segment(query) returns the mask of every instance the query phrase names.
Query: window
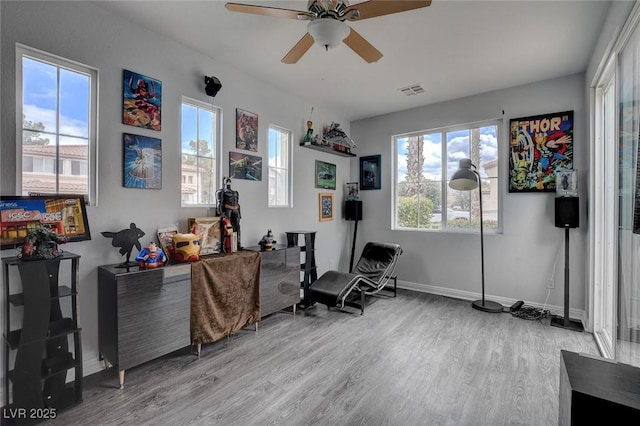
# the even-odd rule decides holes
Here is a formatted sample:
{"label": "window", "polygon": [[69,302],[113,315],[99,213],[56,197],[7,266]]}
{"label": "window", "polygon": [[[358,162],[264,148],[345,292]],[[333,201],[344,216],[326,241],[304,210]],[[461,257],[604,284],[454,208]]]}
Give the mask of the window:
{"label": "window", "polygon": [[83,194],[91,204],[95,204],[95,182],[96,170],[95,163],[96,141],[97,71],[86,66],[18,44],[16,49],[17,85],[22,101],[18,103],[18,117],[22,117],[22,122],[18,129],[19,152],[21,156],[18,189],[21,194],[26,195],[30,192]]}
{"label": "window", "polygon": [[219,108],[194,100],[183,97],[182,106],[181,154],[181,198],[182,206],[215,206],[216,202],[217,179],[219,167],[218,162],[220,146],[220,134],[221,112]]}
{"label": "window", "polygon": [[459,126],[395,136],[393,140],[396,159],[395,166],[394,229],[421,230],[449,230],[456,229],[479,230],[480,210],[478,191],[457,191],[448,187],[448,181],[458,168],[459,160],[463,158],[470,158],[480,174],[483,206],[483,221],[484,229],[495,232],[499,229],[499,194],[498,153],[499,125],[496,120],[471,126]]}
{"label": "window", "polygon": [[268,165],[268,207],[291,207],[290,163],[291,137],[291,132],[287,130],[271,125],[269,127],[268,139],[269,143],[268,150],[268,156],[269,160]]}

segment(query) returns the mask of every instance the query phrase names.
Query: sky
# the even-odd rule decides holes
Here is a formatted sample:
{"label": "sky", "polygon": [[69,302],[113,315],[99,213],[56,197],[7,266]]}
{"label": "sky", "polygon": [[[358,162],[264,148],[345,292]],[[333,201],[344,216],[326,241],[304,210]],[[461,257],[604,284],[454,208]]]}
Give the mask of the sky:
{"label": "sky", "polygon": [[[442,161],[442,132],[430,133],[425,132],[423,153],[425,158],[423,169],[424,176],[431,180],[441,181],[442,177],[441,165]],[[465,158],[469,158],[469,143],[470,137],[468,129],[444,133],[447,143],[447,175],[448,179],[457,169],[459,160]],[[481,164],[498,159],[497,126],[487,126],[480,128],[481,160]],[[406,178],[407,168],[407,137],[398,137],[397,143],[398,182],[402,182]],[[481,176],[486,176],[484,170],[480,167]]]}
{"label": "sky", "polygon": [[200,108],[190,104],[182,103],[181,136],[181,145],[183,153],[198,154],[189,147],[189,141],[202,140],[206,140],[210,151],[209,156],[215,157],[216,154],[214,144],[214,129],[215,121],[213,112]]}
{"label": "sky", "polygon": [[60,144],[86,144],[89,132],[89,102],[90,80],[88,76],[67,70],[61,69],[58,82],[57,67],[25,57],[23,63],[23,112],[27,120],[44,123],[45,131],[56,132],[56,110],[58,102],[60,109],[60,133],[69,136],[61,138]]}

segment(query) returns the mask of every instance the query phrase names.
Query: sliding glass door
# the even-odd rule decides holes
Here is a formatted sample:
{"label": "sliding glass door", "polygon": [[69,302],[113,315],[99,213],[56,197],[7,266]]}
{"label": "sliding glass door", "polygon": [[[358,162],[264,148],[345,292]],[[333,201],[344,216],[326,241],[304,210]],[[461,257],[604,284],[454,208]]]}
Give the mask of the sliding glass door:
{"label": "sliding glass door", "polygon": [[619,109],[620,124],[617,164],[618,168],[617,191],[618,195],[617,276],[617,302],[615,306],[617,313],[617,334],[615,358],[624,363],[640,366],[640,187],[640,170],[638,166],[638,139],[640,135],[640,29],[636,27],[625,46],[620,52],[619,75]]}
{"label": "sliding glass door", "polygon": [[594,334],[599,347],[604,356],[614,359],[616,346],[615,309],[615,294],[617,277],[616,258],[617,218],[615,213],[617,208],[616,185],[617,167],[616,163],[618,154],[617,149],[616,116],[617,107],[615,79],[616,61],[612,58],[607,65],[597,85],[595,109],[595,141],[592,145],[591,156],[591,177],[592,197],[590,217],[595,218],[590,223],[591,247],[592,283],[594,303]]}

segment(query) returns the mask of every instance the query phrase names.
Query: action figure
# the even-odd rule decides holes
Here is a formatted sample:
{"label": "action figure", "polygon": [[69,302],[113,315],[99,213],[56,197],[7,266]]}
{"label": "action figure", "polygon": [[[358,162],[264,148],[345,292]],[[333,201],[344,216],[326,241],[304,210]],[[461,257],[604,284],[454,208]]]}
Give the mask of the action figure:
{"label": "action figure", "polygon": [[231,179],[227,177],[223,179],[224,185],[223,189],[217,191],[217,214],[222,217],[229,219],[232,227],[237,236],[237,249],[241,249],[240,227],[241,212],[239,202],[239,193],[231,188]]}
{"label": "action figure", "polygon": [[141,250],[136,257],[135,260],[139,262],[139,267],[142,269],[151,269],[163,266],[167,259],[165,254],[163,250],[159,248],[155,242],[150,242],[150,244],[146,247]]}
{"label": "action figure", "polygon": [[305,136],[303,140],[303,142],[310,142],[312,141],[313,133],[313,122],[311,121],[307,121],[307,131]]}

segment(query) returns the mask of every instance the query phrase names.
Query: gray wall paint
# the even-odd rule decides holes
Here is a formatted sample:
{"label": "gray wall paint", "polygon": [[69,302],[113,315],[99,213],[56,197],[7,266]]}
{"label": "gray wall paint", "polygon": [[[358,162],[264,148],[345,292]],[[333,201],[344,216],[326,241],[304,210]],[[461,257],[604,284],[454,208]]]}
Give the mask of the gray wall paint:
{"label": "gray wall paint", "polygon": [[[480,290],[480,240],[478,234],[447,233],[430,231],[418,232],[391,230],[392,139],[393,135],[463,123],[469,123],[502,117],[499,171],[501,179],[502,221],[503,234],[485,234],[485,271],[486,295],[500,298],[544,304],[547,295],[546,282],[552,271],[559,249],[563,250],[564,232],[554,226],[554,193],[529,194],[518,193],[510,194],[507,189],[508,147],[507,134],[509,119],[519,117],[570,110],[574,110],[574,167],[578,170],[581,201],[581,228],[571,231],[571,308],[584,310],[586,287],[586,198],[587,132],[583,73],[567,77],[493,92],[358,121],[350,123],[354,139],[366,142],[358,155],[382,154],[383,175],[382,191],[362,191],[364,218],[361,226],[362,234],[368,237],[399,243],[405,250],[399,264],[399,279],[416,288],[427,286],[428,290],[464,297],[476,297]],[[555,289],[550,292],[549,304],[563,306],[563,285],[564,251],[561,251],[555,273]],[[357,167],[352,163],[352,177],[357,177]]]}
{"label": "gray wall paint", "polygon": [[[184,227],[188,216],[207,215],[207,209],[180,209],[179,204],[179,163],[171,160],[178,157],[180,95],[185,95],[208,103],[212,100],[203,93],[203,75],[217,75],[224,87],[212,102],[224,109],[224,160],[235,146],[234,114],[237,107],[260,114],[260,155],[266,157],[266,124],[273,123],[293,130],[295,142],[304,134],[307,115],[313,105],[315,125],[339,121],[357,142],[359,155],[383,154],[383,190],[361,192],[366,214],[359,226],[357,253],[367,240],[400,242],[405,250],[399,266],[399,279],[405,284],[471,297],[480,292],[478,235],[416,232],[390,232],[391,135],[445,125],[501,117],[504,108],[503,137],[508,118],[571,109],[575,111],[576,168],[580,171],[581,229],[571,231],[572,257],[572,308],[584,309],[586,278],[586,227],[587,103],[584,94],[594,66],[613,33],[606,28],[621,27],[632,2],[616,2],[590,67],[587,80],[579,75],[490,93],[346,124],[340,112],[270,87],[239,70],[202,55],[83,2],[0,2],[1,81],[0,88],[0,192],[11,195],[15,189],[15,46],[18,42],[96,67],[100,72],[99,179],[99,206],[88,208],[94,240],[63,247],[83,255],[80,264],[81,284],[80,311],[83,330],[85,375],[101,367],[97,360],[97,265],[122,261],[117,252],[98,232],[105,230],[120,230],[133,220],[151,237],[157,225],[174,222]],[[502,185],[503,207],[503,235],[486,235],[487,295],[543,303],[547,293],[544,284],[551,271],[558,249],[562,249],[562,231],[553,226],[553,194],[507,194],[506,178]],[[240,191],[243,213],[243,241],[247,244],[257,242],[270,226],[280,242],[288,229],[318,230],[318,271],[336,267],[347,269],[353,223],[342,221],[340,204],[334,222],[317,222],[317,189],[313,188],[313,165],[315,159],[338,164],[337,201],[342,200],[342,183],[358,179],[358,161],[294,147],[294,209],[266,209],[266,181],[259,183],[234,181],[234,187]],[[123,67],[162,80],[164,96],[163,132],[139,131],[139,133],[163,139],[163,189],[159,191],[124,189],[121,184],[121,133],[139,130],[121,124],[121,83]],[[556,268],[556,287],[548,303],[562,305],[562,258]],[[506,176],[507,148],[503,143],[500,174]],[[3,250],[2,257],[13,254]]]}
{"label": "gray wall paint", "polygon": [[[235,109],[240,108],[259,114],[259,154],[267,162],[267,125],[274,124],[292,130],[294,135],[293,170],[294,209],[267,209],[266,166],[261,182],[234,180],[233,187],[239,191],[242,210],[242,241],[244,245],[256,245],[268,228],[272,229],[278,242],[285,242],[285,231],[317,230],[317,260],[319,272],[338,267],[345,254],[346,222],[342,220],[341,203],[344,183],[349,179],[350,159],[299,147],[298,142],[306,131],[306,124],[312,105],[315,130],[334,121],[339,122],[347,133],[351,130],[340,112],[307,101],[265,84],[241,71],[216,61],[110,14],[87,2],[1,2],[2,36],[2,119],[1,140],[2,194],[13,194],[15,190],[15,121],[15,42],[20,43],[94,67],[99,70],[99,205],[87,208],[93,237],[91,241],[69,244],[63,249],[81,254],[80,269],[81,289],[80,306],[86,374],[99,368],[97,348],[97,265],[122,262],[119,252],[99,232],[124,230],[133,221],[147,234],[141,242],[145,244],[152,240],[159,224],[176,223],[185,232],[187,217],[208,215],[207,208],[180,208],[180,102],[183,95],[205,102],[212,102],[223,109],[223,171],[228,173],[228,152],[235,149]],[[163,150],[163,184],[161,190],[139,190],[122,188],[122,132],[128,132],[161,138]],[[163,120],[161,133],[121,124],[123,68],[161,80],[163,90]],[[337,205],[336,220],[324,222],[318,221],[318,193],[326,191],[314,188],[314,163],[317,159],[337,165],[337,189],[333,191]],[[214,100],[204,94],[204,75],[216,75],[224,86]],[[2,256],[14,255],[12,251],[4,250]]]}

